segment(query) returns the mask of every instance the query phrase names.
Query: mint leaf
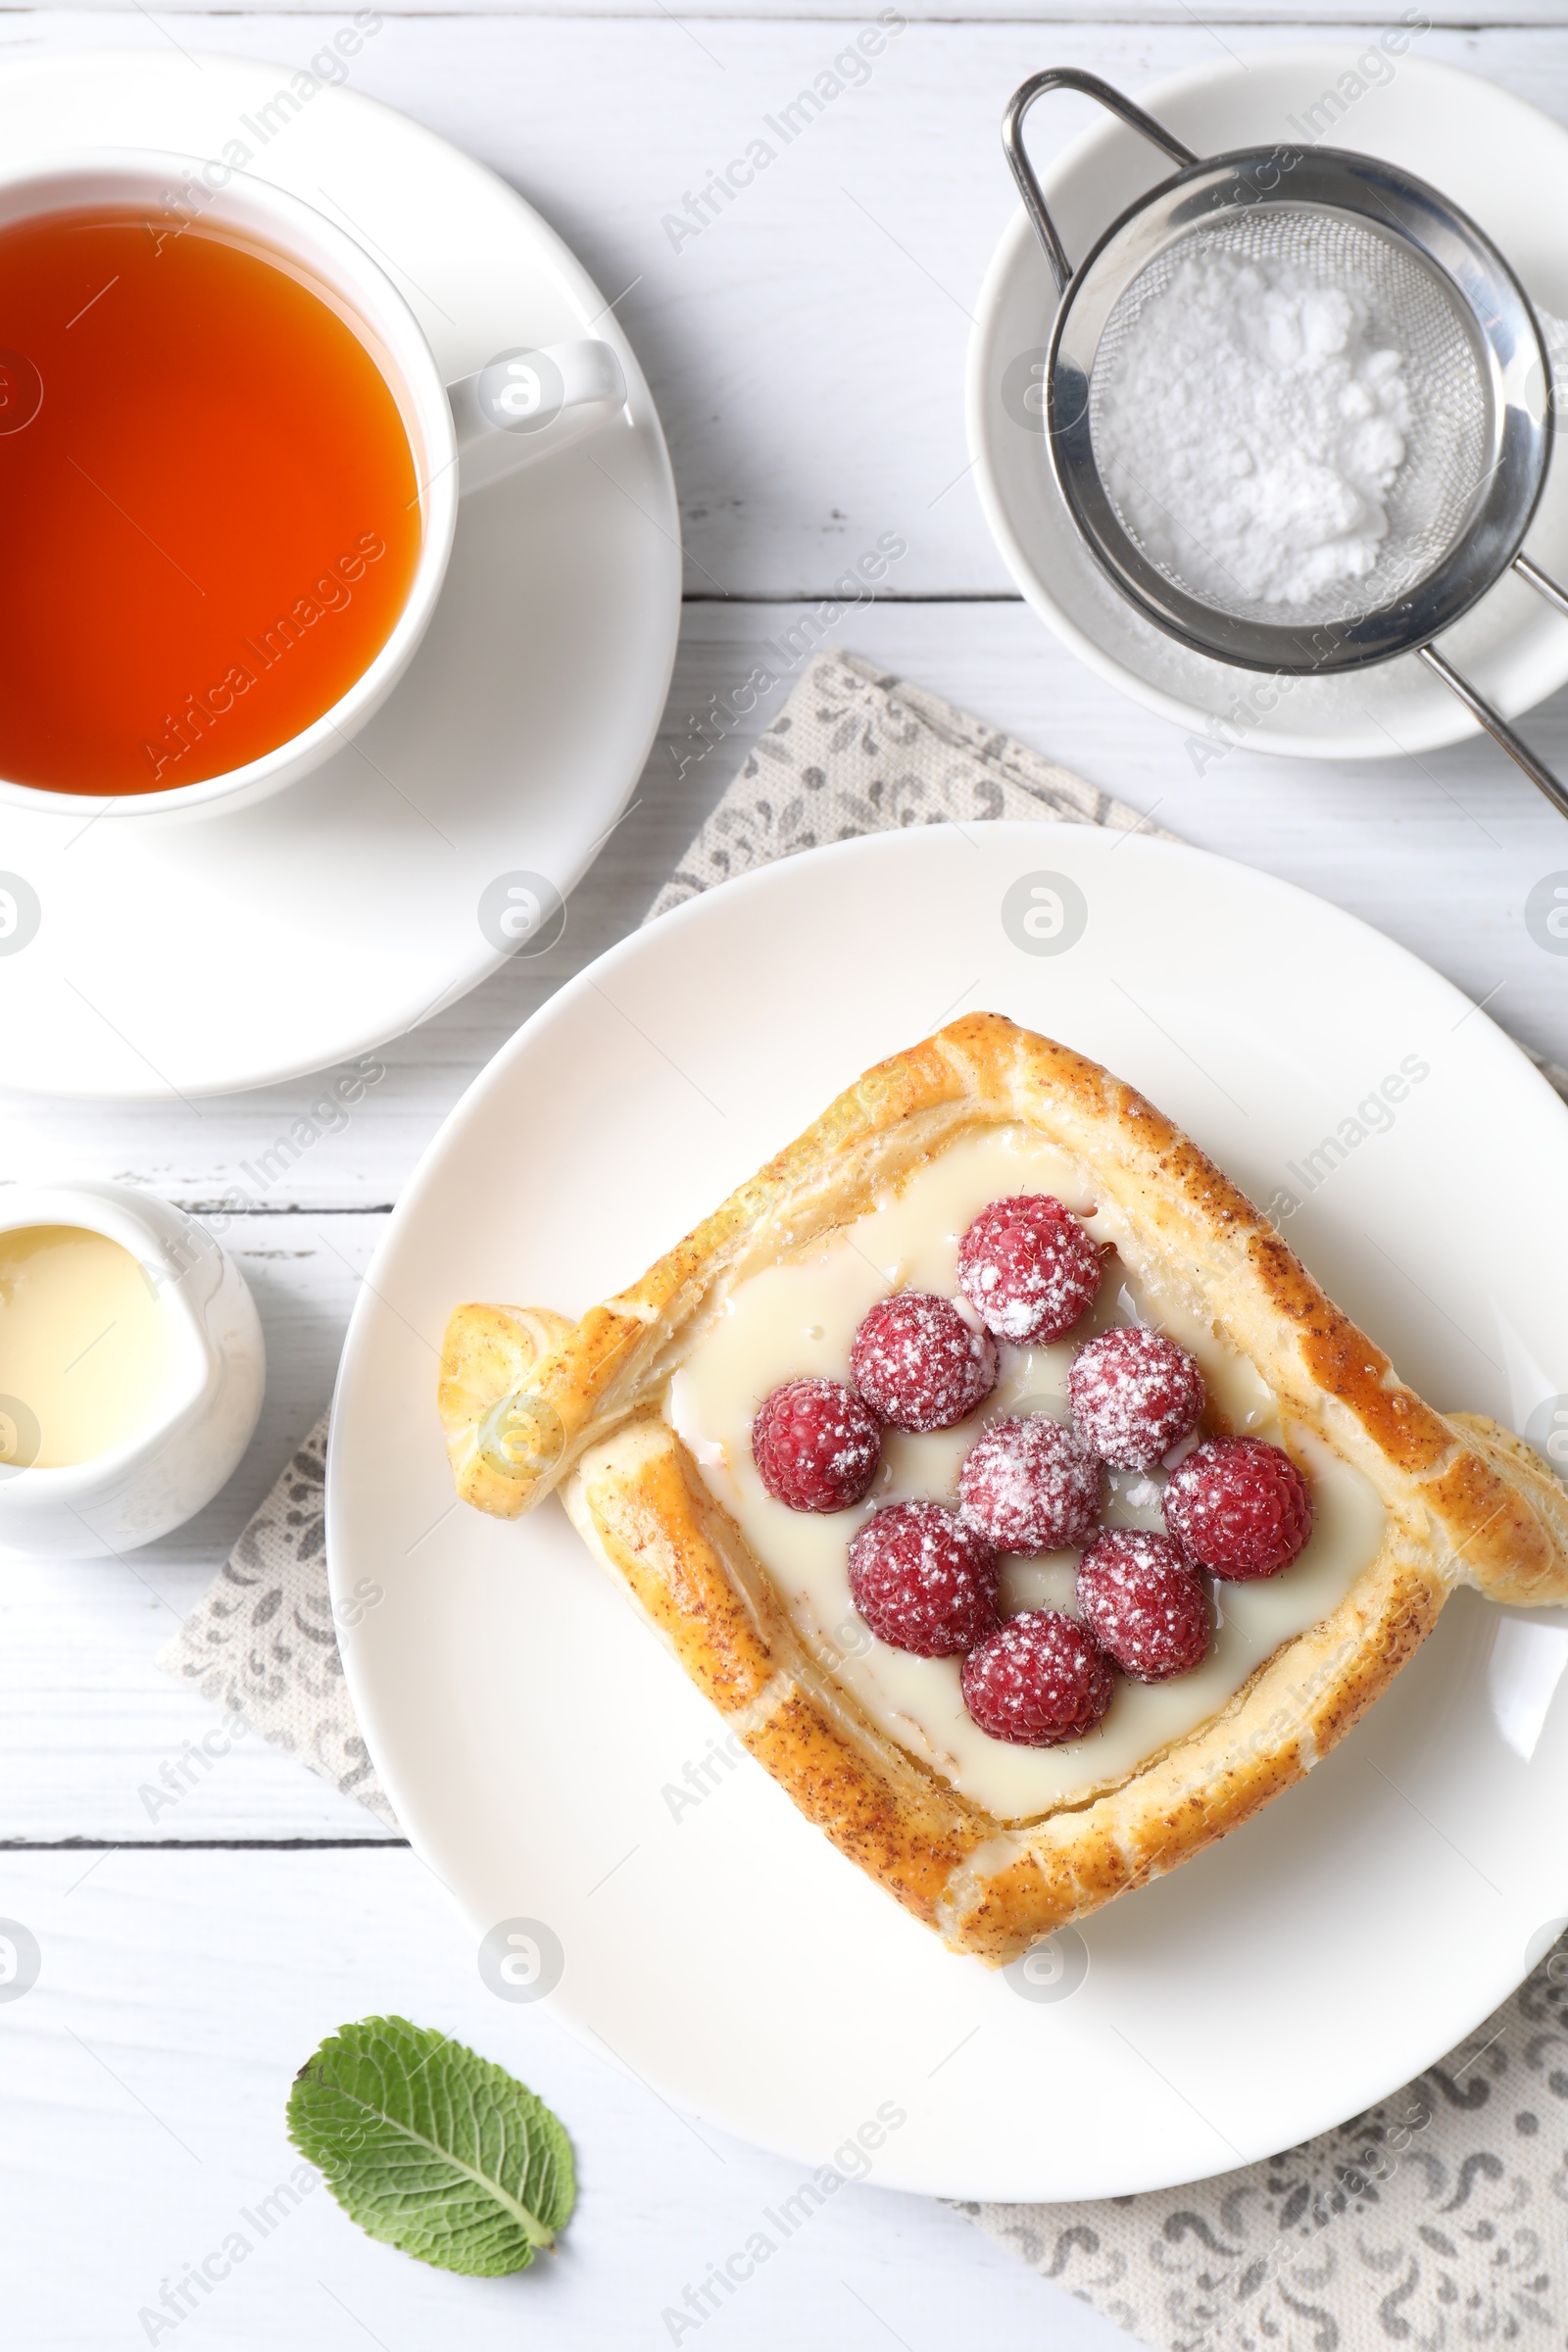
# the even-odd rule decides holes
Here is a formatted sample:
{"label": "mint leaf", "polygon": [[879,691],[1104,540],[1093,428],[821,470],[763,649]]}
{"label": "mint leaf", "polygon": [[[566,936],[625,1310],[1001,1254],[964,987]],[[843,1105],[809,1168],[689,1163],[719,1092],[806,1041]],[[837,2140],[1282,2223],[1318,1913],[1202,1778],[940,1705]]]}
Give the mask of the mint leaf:
{"label": "mint leaf", "polygon": [[559,2119],[531,2090],[465,2045],[398,2017],[373,2017],[344,2027],[325,2040],[297,2076],[286,2116],[291,2141],[323,2175],[334,2197],[367,2232],[428,2264],[472,2276],[500,2276],[525,2269],[566,2223],[576,2198],[570,2142]]}

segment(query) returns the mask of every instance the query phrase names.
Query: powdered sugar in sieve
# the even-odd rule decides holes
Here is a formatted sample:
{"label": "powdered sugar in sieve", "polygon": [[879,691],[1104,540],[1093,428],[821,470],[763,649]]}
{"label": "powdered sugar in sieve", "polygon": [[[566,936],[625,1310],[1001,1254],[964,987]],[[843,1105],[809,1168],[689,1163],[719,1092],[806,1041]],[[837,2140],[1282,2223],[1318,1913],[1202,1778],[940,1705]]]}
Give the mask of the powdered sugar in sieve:
{"label": "powdered sugar in sieve", "polygon": [[1177,237],[1135,276],[1109,314],[1091,374],[1090,427],[1096,464],[1124,531],[1164,575],[1222,613],[1308,622],[1345,615],[1402,595],[1442,563],[1470,513],[1485,469],[1488,416],[1478,353],[1441,279],[1409,249],[1335,214],[1275,208]]}

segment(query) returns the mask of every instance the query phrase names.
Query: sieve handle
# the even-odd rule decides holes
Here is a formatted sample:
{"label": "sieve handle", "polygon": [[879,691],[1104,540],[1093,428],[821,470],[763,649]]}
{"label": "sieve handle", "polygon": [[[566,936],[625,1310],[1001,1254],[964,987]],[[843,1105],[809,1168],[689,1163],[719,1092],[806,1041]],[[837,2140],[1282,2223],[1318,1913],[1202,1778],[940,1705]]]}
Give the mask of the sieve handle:
{"label": "sieve handle", "polygon": [[1201,160],[1150,116],[1100,76],[1075,69],[1048,69],[1030,77],[1015,91],[1005,111],[1003,123],[1003,146],[1030,218],[1055,280],[1058,294],[1065,292],[1073,272],[1050,214],[1036,174],[1022,144],[1023,120],[1037,98],[1054,89],[1070,89],[1090,97],[1162,150],[1184,169]]}
{"label": "sieve handle", "polygon": [[1568,817],[1568,789],[1535,755],[1497,711],[1429,643],[1417,649],[1419,655],[1559,811]]}
{"label": "sieve handle", "polygon": [[1513,558],[1512,569],[1560,613],[1568,615],[1568,593],[1521,552]]}

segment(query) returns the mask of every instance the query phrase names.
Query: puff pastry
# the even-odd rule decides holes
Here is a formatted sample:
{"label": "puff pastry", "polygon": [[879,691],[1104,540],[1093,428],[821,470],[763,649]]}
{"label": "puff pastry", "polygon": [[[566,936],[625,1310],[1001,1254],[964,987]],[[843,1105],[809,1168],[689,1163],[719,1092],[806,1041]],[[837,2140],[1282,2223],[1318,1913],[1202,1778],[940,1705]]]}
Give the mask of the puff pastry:
{"label": "puff pastry", "polygon": [[[491,1514],[515,1517],[558,1489],[582,1538],[745,1744],[836,1846],[955,1949],[1003,1965],[1048,1934],[1199,1853],[1306,1773],[1351,1727],[1430,1632],[1447,1596],[1462,1584],[1517,1605],[1568,1601],[1568,1494],[1527,1445],[1487,1417],[1437,1413],[1397,1378],[1387,1356],[1331,1303],[1274,1230],[1194,1144],[1136,1092],[1085,1057],[996,1015],[974,1013],[877,1066],[635,1283],[573,1322],[544,1309],[465,1303],[450,1318],[438,1398],[459,1496]],[[1001,1123],[1025,1126],[1072,1156],[1117,1215],[1124,1257],[1181,1292],[1213,1332],[1253,1365],[1286,1415],[1370,1481],[1385,1513],[1382,1544],[1330,1614],[1269,1654],[1218,1712],[1109,1787],[1024,1822],[999,1820],[888,1735],[808,1638],[660,1408],[672,1373],[724,1289],[853,1220],[961,1136]]]}

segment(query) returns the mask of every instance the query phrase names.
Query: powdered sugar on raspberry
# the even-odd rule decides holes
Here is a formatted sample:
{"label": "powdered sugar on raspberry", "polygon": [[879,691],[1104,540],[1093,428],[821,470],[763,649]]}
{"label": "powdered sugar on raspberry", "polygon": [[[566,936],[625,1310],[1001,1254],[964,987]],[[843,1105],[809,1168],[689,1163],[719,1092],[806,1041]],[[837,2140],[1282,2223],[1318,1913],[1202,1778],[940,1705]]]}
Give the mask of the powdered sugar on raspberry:
{"label": "powdered sugar on raspberry", "polygon": [[1197,1426],[1204,1405],[1202,1374],[1193,1357],[1165,1335],[1140,1326],[1115,1326],[1086,1344],[1073,1362],[1068,1383],[1074,1421],[1095,1451],[1113,1468],[1148,1470]]}
{"label": "powdered sugar on raspberry", "polygon": [[963,1507],[1000,1552],[1024,1555],[1086,1544],[1098,1519],[1102,1469],[1098,1458],[1074,1429],[1048,1416],[1008,1417],[991,1424],[968,1454],[960,1470],[959,1489]]}
{"label": "powdered sugar on raspberry", "polygon": [[1310,1491],[1301,1473],[1284,1450],[1258,1439],[1245,1438],[1202,1445],[1177,1467],[1167,1482],[1163,1503],[1167,1525],[1188,1551],[1225,1581],[1250,1582],[1273,1576],[1298,1556],[1310,1536],[1314,1519]]}
{"label": "powdered sugar on raspberry", "polygon": [[854,1390],[825,1378],[808,1378],[789,1383],[770,1394],[753,1423],[752,1447],[758,1471],[771,1495],[794,1510],[835,1512],[858,1502],[870,1489],[880,1464],[881,1430],[874,1416]]}
{"label": "powdered sugar on raspberry", "polygon": [[901,1430],[919,1433],[952,1427],[976,1408],[993,1390],[998,1376],[997,1347],[988,1332],[973,1330],[951,1298],[911,1290],[873,1305],[861,1322],[852,1348],[852,1378],[865,1401],[883,1421]]}
{"label": "powdered sugar on raspberry", "polygon": [[879,1509],[855,1538],[849,1552],[849,1578],[855,1604],[875,1635],[892,1646],[923,1656],[958,1655],[970,1650],[996,1629],[997,1562],[979,1528],[932,1501],[909,1501]]}
{"label": "powdered sugar on raspberry", "polygon": [[1102,1251],[1081,1221],[1061,1202],[1050,1195],[1018,1195],[993,1202],[975,1218],[960,1241],[958,1260],[958,1285],[994,1335],[1018,1345],[1048,1345],[1063,1337],[1091,1306],[1101,1282]]}
{"label": "powdered sugar on raspberry", "polygon": [[1038,1610],[1015,1614],[966,1658],[959,1675],[963,1696],[972,1719],[990,1736],[1013,1744],[1051,1746],[1086,1737],[1104,1716],[1115,1690],[1111,1665],[1089,1629],[1059,1611]]}
{"label": "powdered sugar on raspberry", "polygon": [[1195,1669],[1206,1654],[1212,1638],[1211,1607],[1203,1580],[1173,1539],[1139,1529],[1105,1529],[1084,1554],[1077,1573],[1076,1592],[1083,1619],[1114,1661],[1133,1679],[1146,1683],[1162,1682]]}

